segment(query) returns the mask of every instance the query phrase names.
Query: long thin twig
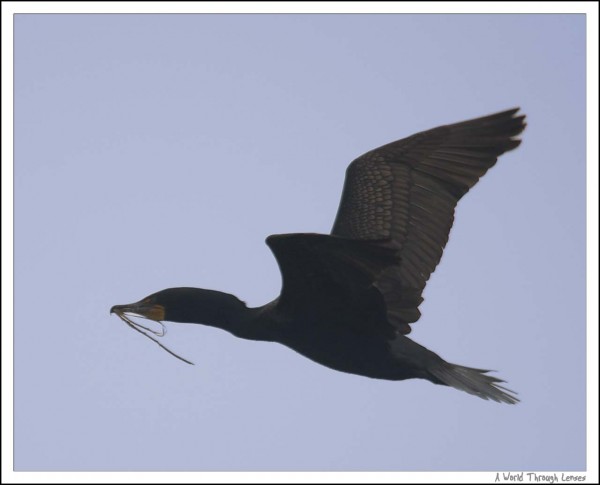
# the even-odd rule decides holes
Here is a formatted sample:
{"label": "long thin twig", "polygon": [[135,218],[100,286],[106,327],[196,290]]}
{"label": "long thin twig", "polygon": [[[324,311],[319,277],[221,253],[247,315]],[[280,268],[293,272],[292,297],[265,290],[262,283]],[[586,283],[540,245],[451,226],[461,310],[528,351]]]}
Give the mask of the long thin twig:
{"label": "long thin twig", "polygon": [[161,331],[157,331],[153,329],[135,321],[131,320],[128,314],[125,312],[123,313],[119,313],[119,317],[120,316],[128,322],[139,328],[141,328],[159,337],[163,337],[166,333],[166,327],[163,322],[155,320],[150,319],[141,315],[134,315],[137,317],[150,320],[157,323],[161,326]]}
{"label": "long thin twig", "polygon": [[143,335],[155,343],[166,351],[173,356],[182,361],[186,363],[191,365],[195,365],[194,363],[178,355],[169,349],[154,338],[149,335],[139,328],[140,327],[153,333],[158,336],[162,336],[165,332],[165,328],[163,322],[158,322],[163,329],[163,333],[161,334],[138,323],[131,320],[124,314],[119,312],[115,312],[119,318],[123,321],[130,327],[136,331]]}

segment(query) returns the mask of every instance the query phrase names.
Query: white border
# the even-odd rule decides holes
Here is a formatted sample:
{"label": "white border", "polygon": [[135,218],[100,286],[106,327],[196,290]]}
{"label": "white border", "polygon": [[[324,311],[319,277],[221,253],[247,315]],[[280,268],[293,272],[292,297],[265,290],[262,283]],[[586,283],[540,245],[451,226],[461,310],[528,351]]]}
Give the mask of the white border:
{"label": "white border", "polygon": [[[17,13],[538,13],[579,13],[587,16],[587,310],[588,327],[587,338],[587,464],[586,483],[598,483],[598,230],[598,6],[595,2],[311,2],[12,2],[2,2],[2,280],[2,322],[13,322],[13,123],[13,15]],[[263,483],[372,483],[413,482],[479,483],[494,482],[496,472],[13,472],[13,400],[13,364],[12,355],[13,329],[11,324],[3,323],[2,329],[2,483],[176,483],[224,483],[228,482]]]}
{"label": "white border", "polygon": [[598,323],[599,319],[599,217],[599,165],[600,161],[598,148],[599,138],[599,97],[598,60],[599,56],[598,41],[599,36],[598,13],[598,4],[594,2],[587,16],[586,26],[587,30],[587,44],[586,48],[587,64],[586,104],[587,108],[587,254],[586,262],[587,274],[587,428],[587,465],[591,483],[598,483],[598,461],[599,451],[598,447],[599,431],[598,417],[599,405],[598,399],[599,379],[598,371],[599,343]]}
{"label": "white border", "polygon": [[420,2],[379,2],[375,1],[341,2],[297,2],[254,2],[250,1],[236,2],[221,1],[203,2],[113,2],[2,2],[3,6],[2,11],[9,14],[16,13],[191,13],[407,13],[538,13],[575,13],[594,14],[594,9],[590,2]]}

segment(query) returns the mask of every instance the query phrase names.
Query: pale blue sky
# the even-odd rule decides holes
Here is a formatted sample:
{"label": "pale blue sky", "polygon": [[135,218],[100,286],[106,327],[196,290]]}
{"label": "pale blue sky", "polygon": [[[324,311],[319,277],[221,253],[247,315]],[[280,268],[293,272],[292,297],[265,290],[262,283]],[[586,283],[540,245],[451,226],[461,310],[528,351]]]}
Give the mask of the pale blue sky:
{"label": "pale blue sky", "polygon": [[[14,165],[15,231],[15,468],[26,470],[584,470],[585,460],[585,21],[584,15],[19,15],[15,17],[15,161]],[[519,105],[529,119],[520,149],[505,155],[460,204],[443,260],[426,288],[421,320],[413,326],[413,338],[451,362],[496,370],[523,399],[517,406],[500,405],[423,381],[387,382],[339,373],[318,365],[277,344],[244,341],[218,330],[196,325],[169,324],[165,343],[197,365],[185,366],[108,314],[112,304],[130,302],[169,286],[195,286],[232,292],[250,305],[261,305],[278,295],[280,278],[276,262],[263,240],[274,232],[329,232],[335,216],[347,163],[369,149],[435,126],[484,115]]]}

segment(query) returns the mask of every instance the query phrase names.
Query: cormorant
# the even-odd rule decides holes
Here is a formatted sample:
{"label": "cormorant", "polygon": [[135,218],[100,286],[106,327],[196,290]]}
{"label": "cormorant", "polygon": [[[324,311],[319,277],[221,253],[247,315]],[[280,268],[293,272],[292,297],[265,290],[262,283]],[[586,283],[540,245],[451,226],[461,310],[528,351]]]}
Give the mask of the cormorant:
{"label": "cormorant", "polygon": [[425,285],[441,258],[453,222],[455,205],[496,162],[498,156],[517,147],[521,141],[515,138],[525,128],[524,117],[517,108],[484,117],[435,128],[388,144],[359,156],[348,166],[340,206],[330,235],[307,233],[272,235],[265,240],[278,261],[283,283],[280,296],[262,307],[249,308],[235,296],[211,290],[192,288],[169,288],[145,297],[137,303],[113,306],[110,311],[116,313],[135,329],[150,337],[143,329],[150,330],[129,319],[127,315],[133,314],[159,322],[166,321],[203,324],[223,329],[243,339],[278,342],[331,369],[379,379],[397,380],[420,378],[459,389],[482,398],[512,404],[519,401],[514,392],[500,385],[501,379],[488,375],[489,371],[452,364],[407,337],[411,325],[420,318],[419,307]]}

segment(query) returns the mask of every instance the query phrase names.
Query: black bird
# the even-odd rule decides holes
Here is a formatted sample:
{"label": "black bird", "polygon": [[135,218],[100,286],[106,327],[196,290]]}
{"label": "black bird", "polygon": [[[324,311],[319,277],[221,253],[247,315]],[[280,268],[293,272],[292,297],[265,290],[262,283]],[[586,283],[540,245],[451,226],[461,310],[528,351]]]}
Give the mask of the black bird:
{"label": "black bird", "polygon": [[193,288],[172,288],[159,291],[134,304],[112,306],[111,310],[139,330],[125,315],[133,314],[153,320],[203,324],[223,329],[240,338],[281,343],[314,361],[335,370],[381,379],[396,380],[420,378],[459,389],[482,398],[512,404],[518,402],[514,392],[502,387],[500,379],[487,375],[489,371],[452,364],[407,337],[411,326],[420,316],[421,295],[428,279],[439,262],[451,228],[456,204],[496,162],[498,156],[517,147],[521,141],[515,138],[526,126],[517,108],[488,116],[428,130],[369,151],[352,162],[347,170],[340,206],[330,235],[306,233],[271,235],[265,240],[278,261],[283,282],[280,296],[262,307],[249,308],[235,296],[217,291]]}

